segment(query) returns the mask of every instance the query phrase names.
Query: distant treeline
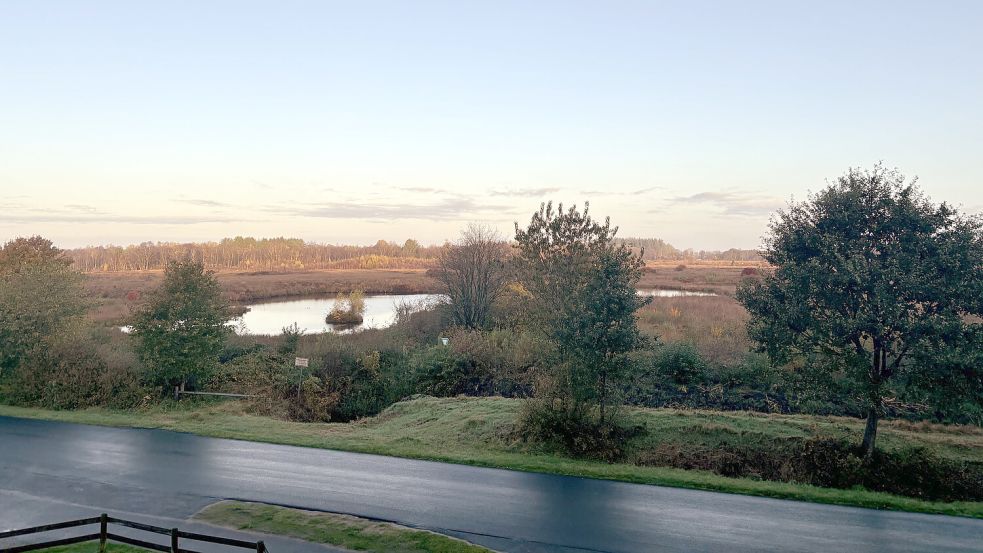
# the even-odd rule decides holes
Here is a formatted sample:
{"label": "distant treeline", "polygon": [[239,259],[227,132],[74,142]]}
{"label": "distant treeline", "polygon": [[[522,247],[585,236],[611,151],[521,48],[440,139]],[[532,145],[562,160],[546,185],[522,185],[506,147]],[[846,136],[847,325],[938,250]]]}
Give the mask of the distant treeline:
{"label": "distant treeline", "polygon": [[[413,239],[408,239],[402,244],[381,240],[370,246],[333,245],[315,243],[293,238],[279,238],[259,239],[244,237],[234,237],[215,242],[195,243],[148,242],[126,246],[90,246],[65,251],[77,269],[84,272],[112,272],[163,269],[170,261],[191,259],[203,262],[207,268],[214,270],[252,270],[279,271],[313,269],[424,269],[432,267],[440,253],[446,246],[423,246]],[[678,249],[660,239],[646,238],[619,239],[636,250],[644,249],[644,260],[695,260],[760,261],[760,256],[754,250],[699,251]]]}
{"label": "distant treeline", "polygon": [[640,249],[644,260],[694,260],[717,261],[764,261],[756,250],[737,249],[733,248],[723,251],[695,250],[691,249],[681,250],[660,239],[654,238],[630,238],[618,239],[623,243],[627,244],[638,254]]}
{"label": "distant treeline", "polygon": [[267,270],[272,271],[314,269],[389,269],[430,268],[444,246],[422,246],[412,238],[400,244],[381,240],[371,246],[354,246],[319,244],[291,238],[279,238],[261,239],[237,237],[224,239],[218,242],[194,243],[145,243],[127,246],[93,246],[68,250],[66,254],[72,259],[76,268],[84,272],[110,272],[163,269],[170,261],[191,259],[201,261],[208,268],[214,270]]}

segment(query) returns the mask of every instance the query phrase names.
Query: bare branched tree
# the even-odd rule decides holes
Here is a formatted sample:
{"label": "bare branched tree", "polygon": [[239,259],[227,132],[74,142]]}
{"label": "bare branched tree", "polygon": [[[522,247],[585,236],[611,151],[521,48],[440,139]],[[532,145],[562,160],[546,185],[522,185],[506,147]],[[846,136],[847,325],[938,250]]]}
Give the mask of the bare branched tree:
{"label": "bare branched tree", "polygon": [[448,297],[456,323],[470,329],[485,328],[489,324],[492,306],[507,282],[508,274],[506,263],[509,252],[509,246],[494,229],[483,225],[471,224],[463,232],[459,241],[445,251],[439,258],[436,274],[444,287],[444,292]]}

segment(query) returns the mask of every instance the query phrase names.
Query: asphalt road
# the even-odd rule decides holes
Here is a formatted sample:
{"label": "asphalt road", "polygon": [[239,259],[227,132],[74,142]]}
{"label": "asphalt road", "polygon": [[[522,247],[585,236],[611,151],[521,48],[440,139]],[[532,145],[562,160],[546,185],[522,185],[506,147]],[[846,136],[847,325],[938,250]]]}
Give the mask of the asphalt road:
{"label": "asphalt road", "polygon": [[983,520],[880,511],[679,489],[473,467],[360,454],[200,437],[169,431],[109,428],[0,417],[0,497],[30,498],[30,502],[0,501],[0,529],[53,521],[57,517],[53,505],[87,506],[107,512],[184,519],[216,499],[244,499],[366,516],[457,535],[501,551],[710,552],[954,552],[983,551]]}

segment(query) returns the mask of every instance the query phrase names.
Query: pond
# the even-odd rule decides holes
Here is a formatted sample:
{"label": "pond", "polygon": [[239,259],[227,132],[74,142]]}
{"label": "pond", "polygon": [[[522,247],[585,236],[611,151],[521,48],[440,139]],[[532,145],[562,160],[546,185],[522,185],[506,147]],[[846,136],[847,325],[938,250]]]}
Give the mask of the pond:
{"label": "pond", "polygon": [[[296,323],[305,334],[329,332],[346,333],[369,328],[383,328],[392,325],[396,319],[398,306],[405,304],[415,309],[441,301],[445,296],[438,294],[410,294],[408,295],[379,295],[365,296],[365,310],[362,325],[330,325],[325,322],[325,317],[335,304],[335,297],[280,300],[257,303],[247,305],[248,311],[230,323],[239,334],[267,335],[279,335],[284,327]],[[711,297],[717,294],[705,292],[659,289],[642,289],[637,291],[638,295],[656,297]],[[129,326],[120,329],[129,333]]]}
{"label": "pond", "polygon": [[[359,325],[332,325],[325,323],[325,317],[335,304],[335,298],[296,299],[266,302],[248,305],[249,311],[234,322],[238,333],[243,334],[272,335],[281,334],[283,327],[296,323],[305,334],[328,332],[341,332],[345,333],[368,328],[383,328],[392,325],[395,321],[398,306],[404,303],[413,306],[435,303],[445,297],[439,294],[417,294],[413,295],[377,295],[365,297],[365,310],[363,323]],[[676,290],[648,289],[638,291],[638,295],[657,297],[716,296],[712,293]]]}
{"label": "pond", "polygon": [[417,308],[422,305],[437,302],[442,296],[438,294],[413,294],[409,295],[379,295],[365,296],[365,310],[362,325],[330,325],[325,322],[325,317],[335,304],[335,298],[297,299],[259,303],[247,305],[250,310],[233,322],[239,334],[276,335],[281,334],[283,327],[296,323],[305,334],[328,332],[348,332],[369,328],[382,328],[392,325],[395,321],[398,307],[403,304]]}

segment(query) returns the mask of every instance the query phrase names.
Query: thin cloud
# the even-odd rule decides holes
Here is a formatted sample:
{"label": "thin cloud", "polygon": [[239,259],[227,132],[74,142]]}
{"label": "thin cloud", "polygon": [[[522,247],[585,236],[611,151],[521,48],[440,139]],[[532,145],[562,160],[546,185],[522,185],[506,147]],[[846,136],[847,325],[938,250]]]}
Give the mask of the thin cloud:
{"label": "thin cloud", "polygon": [[68,204],[63,207],[67,210],[91,214],[97,214],[102,212],[95,207],[90,205],[80,204]]}
{"label": "thin cloud", "polygon": [[677,204],[705,205],[718,209],[725,215],[756,216],[767,215],[784,206],[784,200],[776,197],[732,190],[727,191],[706,191],[687,196],[681,196],[671,199],[670,203]]}
{"label": "thin cloud", "polygon": [[396,187],[397,190],[416,193],[453,193],[450,191],[445,189],[429,187]]}
{"label": "thin cloud", "polygon": [[267,208],[266,211],[295,216],[322,218],[369,220],[432,220],[451,221],[472,219],[478,217],[499,216],[513,208],[509,206],[480,204],[469,198],[450,198],[435,203],[419,205],[343,202],[335,202],[305,207],[286,206]]}
{"label": "thin cloud", "polygon": [[508,197],[538,197],[559,192],[562,188],[552,187],[546,187],[542,188],[510,189],[491,191],[490,196]]}
{"label": "thin cloud", "polygon": [[666,187],[658,186],[654,186],[650,187],[642,188],[623,192],[618,192],[607,190],[586,190],[580,191],[581,194],[590,195],[617,196],[631,196],[640,195],[658,190],[662,190]]}
{"label": "thin cloud", "polygon": [[128,224],[191,225],[197,224],[238,221],[227,217],[163,215],[157,216],[134,216],[103,214],[79,213],[75,214],[46,212],[34,210],[33,211],[5,216],[5,221],[19,223],[53,223],[94,224],[115,223]]}
{"label": "thin cloud", "polygon": [[212,200],[187,198],[180,198],[173,200],[176,202],[205,207],[219,208],[224,207],[231,207],[231,204]]}

